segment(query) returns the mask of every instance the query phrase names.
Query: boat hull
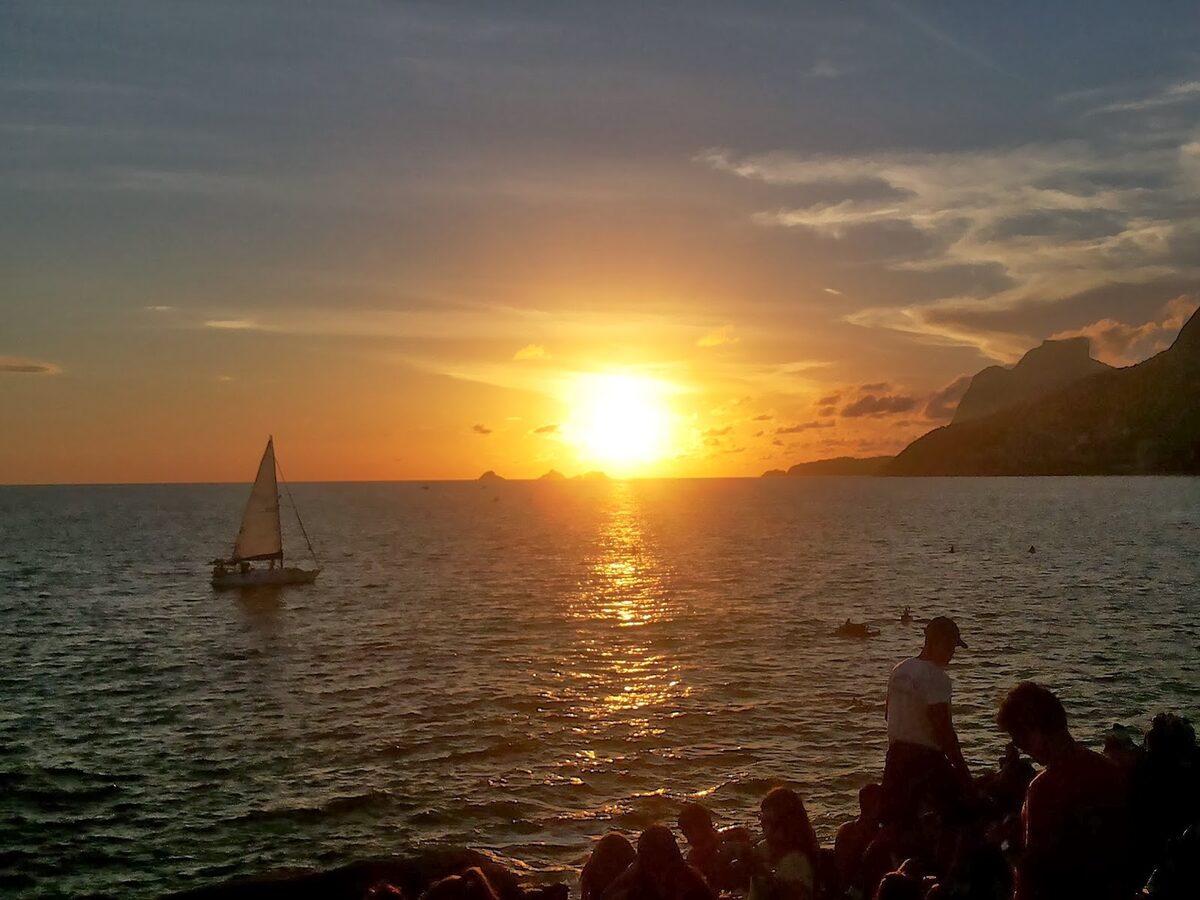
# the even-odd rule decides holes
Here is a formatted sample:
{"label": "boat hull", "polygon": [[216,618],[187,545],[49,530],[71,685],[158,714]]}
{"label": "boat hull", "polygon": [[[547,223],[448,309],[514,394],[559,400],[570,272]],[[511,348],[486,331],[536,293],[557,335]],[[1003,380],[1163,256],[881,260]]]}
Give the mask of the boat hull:
{"label": "boat hull", "polygon": [[211,582],[214,589],[221,590],[249,587],[309,584],[314,582],[320,570],[307,570],[296,568],[277,568],[273,569],[252,569],[247,572],[233,571],[213,576]]}

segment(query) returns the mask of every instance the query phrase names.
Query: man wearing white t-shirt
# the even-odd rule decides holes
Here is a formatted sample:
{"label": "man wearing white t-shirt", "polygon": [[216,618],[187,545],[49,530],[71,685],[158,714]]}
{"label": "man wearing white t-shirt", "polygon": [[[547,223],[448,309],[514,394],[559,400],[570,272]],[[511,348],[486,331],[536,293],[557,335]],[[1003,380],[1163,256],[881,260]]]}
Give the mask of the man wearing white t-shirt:
{"label": "man wearing white t-shirt", "polygon": [[946,669],[957,647],[967,647],[954,620],[939,615],[926,625],[924,646],[919,656],[907,659],[894,668],[889,679],[886,712],[889,744],[883,780],[883,818],[886,824],[912,825],[924,810],[944,814],[954,810],[965,786],[970,784],[970,774],[962,755],[951,717],[951,681]]}

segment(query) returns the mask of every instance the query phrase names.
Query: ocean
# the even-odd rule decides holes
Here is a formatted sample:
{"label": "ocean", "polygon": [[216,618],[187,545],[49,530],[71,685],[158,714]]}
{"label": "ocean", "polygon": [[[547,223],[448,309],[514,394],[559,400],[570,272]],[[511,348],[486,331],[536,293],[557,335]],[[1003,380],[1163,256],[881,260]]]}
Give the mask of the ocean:
{"label": "ocean", "polygon": [[[1200,721],[1200,478],[902,479],[782,478],[735,480],[299,484],[291,488],[324,566],[316,585],[255,594],[210,591],[208,559],[230,550],[248,485],[0,487],[0,891],[7,896],[147,896],[281,867],[322,866],[440,843],[486,849],[534,878],[573,880],[595,837],[674,819],[681,801],[700,797],[724,823],[753,821],[759,798],[778,782],[798,787],[824,840],[855,809],[857,788],[880,776],[885,746],[883,703],[888,670],[920,647],[922,621],[938,613],[956,617],[969,646],[952,661],[957,726],[972,765],[993,766],[1005,743],[992,722],[998,701],[1014,682],[1032,677],[1061,692],[1076,734],[1095,746],[1114,721],[1146,726],[1155,711],[1173,710]],[[838,640],[831,632],[849,616],[880,629],[870,640]],[[304,541],[291,530],[286,546],[298,555]],[[897,621],[907,604],[918,622]]]}

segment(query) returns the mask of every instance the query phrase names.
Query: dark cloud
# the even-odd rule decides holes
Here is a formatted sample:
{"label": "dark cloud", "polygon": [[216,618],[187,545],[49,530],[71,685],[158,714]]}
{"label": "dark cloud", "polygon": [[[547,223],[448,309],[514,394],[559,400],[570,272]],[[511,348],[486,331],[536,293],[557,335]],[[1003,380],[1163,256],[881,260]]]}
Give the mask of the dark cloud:
{"label": "dark cloud", "polygon": [[753,421],[768,421],[773,420],[774,416],[770,414],[764,414],[753,417]]}
{"label": "dark cloud", "polygon": [[727,426],[722,428],[711,428],[703,432],[704,436],[715,437],[724,436],[730,434],[733,430],[732,426]]}
{"label": "dark cloud", "polygon": [[836,393],[821,398],[818,400],[816,405],[823,406],[827,406],[834,405],[839,402],[842,394]]}
{"label": "dark cloud", "polygon": [[841,416],[847,418],[886,416],[909,411],[917,405],[917,401],[915,397],[907,395],[884,395],[866,394],[841,409]]}
{"label": "dark cloud", "polygon": [[862,392],[885,392],[891,389],[890,383],[886,382],[863,384],[857,389]]}
{"label": "dark cloud", "polygon": [[772,441],[773,446],[778,446],[780,447],[785,446],[785,442],[782,440],[777,438]]}
{"label": "dark cloud", "polygon": [[477,434],[484,435],[491,434],[493,430],[481,424],[476,424],[472,426],[472,431]]}
{"label": "dark cloud", "polygon": [[558,432],[560,426],[557,424],[547,424],[534,429],[532,433],[535,434],[549,434]]}
{"label": "dark cloud", "polygon": [[1045,237],[1060,240],[1090,240],[1118,234],[1126,228],[1125,217],[1106,211],[1084,210],[1033,210],[1001,220],[979,232],[979,237],[986,240],[993,240],[1018,237]]}
{"label": "dark cloud", "polygon": [[765,432],[761,430],[759,431],[754,433],[753,437],[758,438],[758,437],[762,437],[765,433]]}
{"label": "dark cloud", "polygon": [[935,420],[950,419],[953,415],[959,402],[969,386],[973,376],[969,375],[963,375],[941,389],[931,394],[925,406],[925,415],[928,419]]}
{"label": "dark cloud", "polygon": [[791,426],[776,428],[775,435],[790,434],[795,434],[814,429],[833,427],[835,422],[808,421],[810,422],[800,423]]}

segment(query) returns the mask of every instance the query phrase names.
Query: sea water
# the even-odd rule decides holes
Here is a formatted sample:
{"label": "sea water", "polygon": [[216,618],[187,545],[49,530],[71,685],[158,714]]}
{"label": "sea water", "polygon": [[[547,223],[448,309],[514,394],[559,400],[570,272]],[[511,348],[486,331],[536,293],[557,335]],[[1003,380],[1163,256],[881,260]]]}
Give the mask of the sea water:
{"label": "sea water", "polygon": [[[285,866],[324,866],[441,843],[487,849],[535,877],[572,879],[595,837],[674,819],[682,800],[700,798],[725,822],[752,822],[759,798],[778,782],[799,788],[823,839],[853,812],[858,787],[880,776],[885,747],[884,698],[888,670],[920,647],[922,621],[937,613],[954,616],[970,646],[953,660],[954,712],[969,762],[993,766],[1005,743],[993,724],[997,703],[1012,683],[1032,677],[1061,693],[1076,734],[1095,745],[1114,721],[1144,725],[1157,710],[1200,714],[1200,479],[779,479],[747,480],[305,484],[292,487],[323,567],[315,586],[244,594],[209,590],[207,560],[229,551],[247,486],[0,487],[0,890],[7,895],[146,896]],[[838,640],[831,632],[848,617],[879,629],[871,640]],[[304,540],[290,525],[285,544],[298,563]],[[903,606],[913,607],[914,624],[897,621]]]}

